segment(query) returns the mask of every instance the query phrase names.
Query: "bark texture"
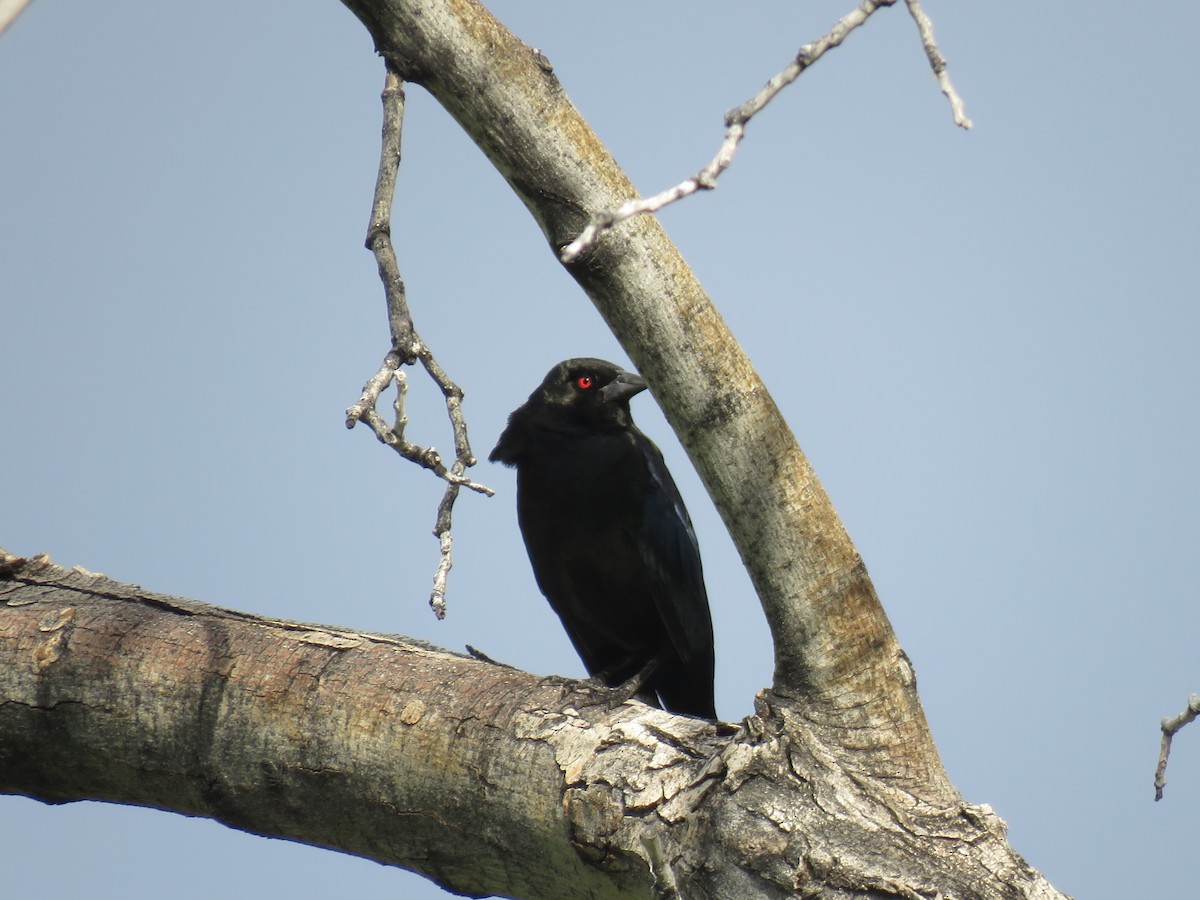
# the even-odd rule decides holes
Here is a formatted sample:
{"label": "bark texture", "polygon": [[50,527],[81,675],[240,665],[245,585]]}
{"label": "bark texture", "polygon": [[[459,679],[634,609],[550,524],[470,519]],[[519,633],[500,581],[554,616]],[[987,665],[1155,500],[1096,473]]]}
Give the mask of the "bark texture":
{"label": "bark texture", "polygon": [[933,805],[846,764],[826,748],[790,703],[764,693],[756,714],[735,727],[675,716],[633,702],[611,707],[612,692],[546,679],[402,638],[256,617],[109,581],[104,577],[0,553],[0,791],[56,802],[96,798],[210,817],[242,830],[328,847],[423,873],[456,893],[534,898],[738,897],[1059,897],[1043,879],[1005,846],[1003,824],[985,806]]}
{"label": "bark texture", "polygon": [[[19,567],[0,588],[0,790],[56,802],[90,798],[141,805],[214,818],[238,829],[329,847],[422,872],[460,892],[487,895],[501,885],[517,896],[646,896],[651,882],[644,866],[602,872],[575,851],[564,812],[565,768],[599,742],[599,727],[571,712],[570,690],[513,669],[452,654],[408,639],[262,619],[61,569],[40,560]],[[712,724],[680,719],[682,743],[713,736]],[[599,721],[614,717],[601,700]]]}

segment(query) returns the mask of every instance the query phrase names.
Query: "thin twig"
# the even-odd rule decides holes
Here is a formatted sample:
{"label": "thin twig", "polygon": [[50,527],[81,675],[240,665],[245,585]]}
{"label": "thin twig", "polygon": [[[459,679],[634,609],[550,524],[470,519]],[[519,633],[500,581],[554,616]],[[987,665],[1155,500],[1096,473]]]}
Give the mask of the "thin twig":
{"label": "thin twig", "polygon": [[[432,471],[448,483],[438,510],[434,533],[439,538],[440,556],[429,603],[439,619],[445,616],[446,579],[452,566],[451,517],[461,486],[492,497],[494,490],[465,478],[465,469],[477,463],[470,447],[462,405],[464,391],[450,379],[415,330],[390,235],[390,223],[400,158],[405,96],[401,77],[389,62],[381,99],[384,109],[379,169],[365,246],[373,252],[385,292],[392,345],[378,371],[365,384],[359,399],[346,410],[346,428],[352,428],[360,421],[367,423],[381,442],[393,448],[400,456]],[[402,367],[419,361],[442,393],[454,435],[455,459],[448,468],[435,448],[418,445],[404,437],[408,420],[406,412],[407,378]],[[393,381],[396,385],[395,420],[390,426],[376,408],[380,395]]]}
{"label": "thin twig", "polygon": [[408,417],[406,411],[408,384],[407,376],[403,369],[397,369],[394,375],[396,387],[396,397],[393,403],[395,417],[392,429],[399,439],[403,439],[408,422]]}
{"label": "thin twig", "polygon": [[346,410],[346,428],[353,428],[356,423],[362,420],[368,410],[374,409],[380,395],[392,381],[400,364],[399,354],[389,351],[380,368],[365,384],[360,398]]}
{"label": "thin twig", "polygon": [[919,0],[905,0],[910,13],[916,23],[928,59],[940,87],[950,104],[955,124],[965,129],[970,129],[973,124],[965,113],[964,103],[950,81],[946,60],[942,56],[935,41],[932,22],[922,8]]}
{"label": "thin twig", "polygon": [[1188,707],[1181,713],[1175,717],[1162,720],[1161,725],[1162,735],[1159,758],[1154,780],[1156,801],[1161,800],[1166,782],[1166,768],[1174,735],[1185,726],[1195,720],[1200,712],[1200,695],[1191,694],[1188,703]]}
{"label": "thin twig", "polygon": [[[459,491],[458,485],[449,483],[439,505],[437,519],[433,533],[439,539],[440,553],[439,563],[434,576],[434,587],[430,597],[430,605],[437,619],[444,619],[446,608],[445,598],[447,577],[452,566],[452,542],[451,521],[453,506]],[[461,465],[456,462],[453,467],[457,468]]]}
{"label": "thin twig", "polygon": [[[654,212],[696,192],[715,188],[719,177],[730,165],[751,118],[765,107],[782,89],[794,81],[828,51],[840,45],[852,31],[864,24],[870,16],[880,8],[893,5],[897,0],[862,0],[856,8],[837,22],[828,33],[818,40],[803,46],[785,68],[769,80],[757,94],[725,115],[726,133],[717,154],[699,172],[676,185],[651,197],[630,199],[614,210],[604,210],[595,214],[579,236],[561,251],[560,258],[563,263],[572,263],[594,244],[603,233],[618,223],[637,215]],[[967,129],[972,125],[963,112],[962,100],[955,91],[946,72],[946,64],[933,40],[932,24],[916,0],[905,0],[919,28],[925,50],[943,91],[949,100],[957,123]]]}
{"label": "thin twig", "polygon": [[880,7],[892,5],[896,0],[863,0],[859,7],[836,23],[828,34],[814,43],[804,45],[790,63],[770,80],[758,93],[725,116],[726,134],[715,157],[695,175],[667,190],[648,198],[628,200],[616,210],[597,213],[579,236],[562,251],[560,258],[565,263],[573,262],[598,239],[599,235],[621,221],[643,213],[654,212],[667,205],[701,190],[710,190],[716,187],[716,180],[730,165],[750,119],[828,50],[841,44],[850,32],[861,25]]}
{"label": "thin twig", "polygon": [[416,336],[403,282],[390,236],[390,225],[397,176],[401,159],[401,139],[405,107],[403,82],[398,72],[388,63],[381,100],[383,105],[383,123],[381,133],[381,152],[370,222],[365,243],[376,259],[380,277],[384,285],[393,350],[401,354],[401,364],[412,364],[417,356],[419,340]]}

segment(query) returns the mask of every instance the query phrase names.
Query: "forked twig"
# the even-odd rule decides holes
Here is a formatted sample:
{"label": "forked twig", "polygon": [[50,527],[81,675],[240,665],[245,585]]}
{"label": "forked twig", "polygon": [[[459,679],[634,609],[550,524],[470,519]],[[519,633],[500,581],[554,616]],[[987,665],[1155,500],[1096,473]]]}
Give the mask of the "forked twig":
{"label": "forked twig", "polygon": [[[853,11],[838,21],[825,36],[802,47],[788,65],[768,81],[758,93],[725,115],[725,135],[717,154],[698,173],[651,197],[630,199],[614,210],[604,210],[595,214],[581,233],[561,251],[560,258],[563,263],[573,263],[597,241],[600,235],[618,223],[637,215],[654,212],[697,191],[715,189],[719,177],[730,165],[751,118],[761,110],[785,87],[790,84],[827,52],[841,44],[851,32],[865,23],[879,8],[893,5],[897,0],[863,0]],[[951,104],[956,123],[965,128],[971,128],[971,122],[965,116],[961,99],[955,91],[946,72],[946,64],[934,41],[932,24],[916,0],[906,0],[910,12],[917,24],[927,56],[941,87]]]}
{"label": "forked twig", "polygon": [[[346,410],[346,428],[353,428],[360,420],[366,423],[383,443],[393,448],[400,456],[434,472],[449,484],[438,509],[434,533],[439,539],[440,555],[429,604],[439,619],[445,616],[446,579],[452,566],[451,514],[461,486],[491,497],[495,491],[464,476],[466,469],[477,463],[470,447],[462,405],[464,391],[451,380],[415,330],[390,235],[390,222],[401,152],[401,138],[405,100],[401,76],[389,62],[382,97],[384,111],[380,162],[366,244],[375,256],[386,297],[392,346],[378,371],[365,384],[359,399]],[[407,379],[402,367],[419,362],[442,393],[454,435],[455,459],[448,468],[435,448],[419,445],[405,438]],[[396,385],[395,422],[390,426],[376,408],[380,395],[393,381]]]}

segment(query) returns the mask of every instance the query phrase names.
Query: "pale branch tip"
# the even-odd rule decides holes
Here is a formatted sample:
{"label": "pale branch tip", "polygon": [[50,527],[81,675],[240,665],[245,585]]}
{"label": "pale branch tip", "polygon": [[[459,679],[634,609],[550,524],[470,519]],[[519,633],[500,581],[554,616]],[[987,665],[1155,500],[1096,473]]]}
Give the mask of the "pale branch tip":
{"label": "pale branch tip", "polygon": [[[616,209],[597,212],[577,237],[560,251],[560,260],[566,264],[573,263],[598,240],[605,231],[633,216],[654,212],[701,190],[713,190],[717,185],[717,179],[731,164],[737,148],[745,134],[745,125],[785,87],[790,84],[828,51],[840,45],[852,31],[865,23],[870,16],[880,8],[893,5],[898,0],[863,0],[854,10],[837,21],[825,36],[803,46],[785,68],[771,78],[758,93],[724,115],[726,133],[714,158],[698,172],[676,185],[650,197],[630,199]],[[950,102],[956,125],[969,129],[972,123],[965,115],[962,101],[953,86],[946,71],[946,64],[934,41],[932,24],[917,0],[906,0],[911,14],[918,26],[925,51],[943,92]]]}
{"label": "pale branch tip", "polygon": [[[449,572],[452,567],[452,534],[448,528],[439,534],[435,531],[438,538],[440,551],[439,562],[433,578],[434,586],[430,595],[429,604],[436,617],[440,620],[445,618],[446,612],[446,583]],[[448,491],[454,489],[456,485],[450,485]]]}
{"label": "pale branch tip", "polygon": [[1161,800],[1166,782],[1166,770],[1173,737],[1185,726],[1195,720],[1200,713],[1200,695],[1194,693],[1190,695],[1187,708],[1176,716],[1163,719],[1160,725],[1162,736],[1158,763],[1156,769],[1154,782],[1155,790],[1155,801]]}
{"label": "pale branch tip", "polygon": [[940,88],[950,104],[955,124],[967,131],[973,127],[973,123],[966,115],[963,101],[950,80],[946,60],[941,54],[934,37],[932,21],[924,11],[919,0],[906,0],[906,4],[912,17],[917,25],[924,49]]}
{"label": "pale branch tip", "polygon": [[[392,345],[378,371],[367,380],[359,399],[346,410],[346,427],[353,428],[359,421],[365,422],[380,440],[404,458],[430,470],[448,483],[439,506],[434,534],[439,538],[440,555],[429,604],[439,619],[446,617],[446,581],[452,565],[451,510],[461,487],[492,497],[495,491],[464,476],[465,470],[478,462],[471,451],[462,404],[465,392],[451,379],[416,332],[391,237],[391,219],[400,160],[405,100],[403,81],[395,67],[388,61],[381,99],[383,107],[380,160],[365,245],[374,255],[385,294]],[[406,410],[408,383],[403,367],[419,362],[442,393],[454,437],[455,460],[448,468],[435,448],[418,445],[404,437],[408,421]],[[395,382],[394,423],[390,426],[376,409],[380,395]]]}

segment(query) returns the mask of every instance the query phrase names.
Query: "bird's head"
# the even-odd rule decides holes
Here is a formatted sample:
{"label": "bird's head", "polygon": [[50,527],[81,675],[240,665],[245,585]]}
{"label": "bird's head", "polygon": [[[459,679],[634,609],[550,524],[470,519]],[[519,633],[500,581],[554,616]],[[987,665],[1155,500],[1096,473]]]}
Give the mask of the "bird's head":
{"label": "bird's head", "polygon": [[537,432],[585,434],[599,430],[632,427],[628,400],[648,387],[640,375],[627,371],[608,361],[592,358],[572,358],[559,363],[551,370],[525,403],[510,416],[509,423],[489,459],[510,464],[516,463],[528,441],[536,440]]}
{"label": "bird's head", "polygon": [[629,399],[648,387],[640,375],[626,371],[611,362],[592,358],[576,358],[563,361],[553,368],[529,398],[530,403],[559,408],[571,415],[600,422],[614,418],[621,412],[628,414]]}

